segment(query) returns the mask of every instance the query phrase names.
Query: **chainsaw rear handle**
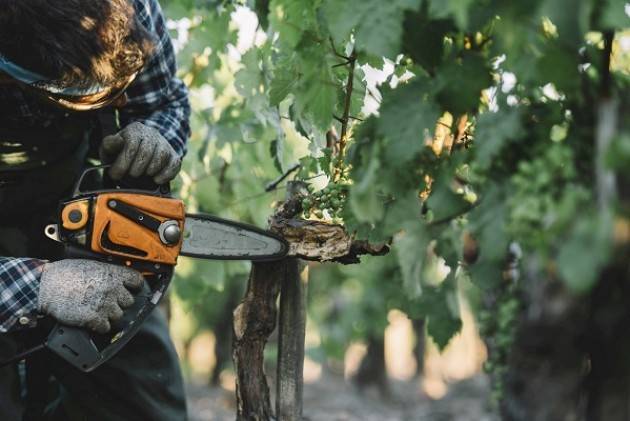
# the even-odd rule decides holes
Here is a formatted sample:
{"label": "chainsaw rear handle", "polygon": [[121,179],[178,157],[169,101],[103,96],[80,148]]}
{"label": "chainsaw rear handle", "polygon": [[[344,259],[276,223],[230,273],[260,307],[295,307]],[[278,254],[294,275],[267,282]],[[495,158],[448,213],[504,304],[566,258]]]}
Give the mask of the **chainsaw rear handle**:
{"label": "chainsaw rear handle", "polygon": [[[133,306],[125,310],[121,320],[112,324],[112,328],[109,334],[100,334],[79,328],[57,323],[48,336],[45,343],[46,348],[57,355],[76,368],[84,372],[91,372],[114,356],[132,339],[142,326],[144,320],[159,303],[165,294],[173,275],[173,267],[163,267],[159,273],[152,272],[147,277],[141,291],[135,295],[135,301]],[[115,264],[124,264],[121,262],[113,261],[107,256],[100,255],[78,247],[68,246],[66,250],[66,258],[82,258],[102,261]],[[134,268],[142,271],[141,267]],[[139,265],[144,262],[135,262]]]}

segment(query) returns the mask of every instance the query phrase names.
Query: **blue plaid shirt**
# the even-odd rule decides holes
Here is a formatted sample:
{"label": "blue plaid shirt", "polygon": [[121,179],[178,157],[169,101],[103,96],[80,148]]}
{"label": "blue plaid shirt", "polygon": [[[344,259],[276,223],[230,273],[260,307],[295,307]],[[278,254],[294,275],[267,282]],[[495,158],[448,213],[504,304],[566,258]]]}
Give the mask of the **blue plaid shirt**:
{"label": "blue plaid shirt", "polygon": [[[186,88],[182,81],[176,78],[176,61],[174,49],[165,25],[165,21],[158,0],[133,0],[137,15],[142,25],[156,37],[156,46],[154,55],[126,92],[128,100],[125,106],[119,110],[120,121],[123,126],[133,122],[139,122],[158,129],[179,154],[183,156],[186,150],[186,142],[190,133],[189,123],[190,109]],[[39,282],[45,262],[37,259],[0,257],[0,332],[8,332],[22,326],[32,325],[37,315]],[[30,103],[16,90],[10,93],[9,105],[6,101],[6,92],[2,100],[6,107],[11,107],[11,113],[19,118],[36,120],[53,118],[58,111],[44,108],[40,110],[37,105]]]}

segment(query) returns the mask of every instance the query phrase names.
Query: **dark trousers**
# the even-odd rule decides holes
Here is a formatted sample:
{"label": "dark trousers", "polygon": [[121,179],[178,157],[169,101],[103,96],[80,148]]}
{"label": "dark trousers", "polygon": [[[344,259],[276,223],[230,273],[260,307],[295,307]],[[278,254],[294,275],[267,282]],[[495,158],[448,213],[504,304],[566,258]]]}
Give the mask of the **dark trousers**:
{"label": "dark trousers", "polygon": [[[185,394],[177,356],[169,335],[165,318],[157,309],[145,322],[139,332],[118,355],[91,373],[82,373],[48,351],[44,351],[26,361],[26,369],[20,373],[20,366],[0,368],[0,415],[3,421],[24,420],[168,420],[186,420]],[[55,188],[59,189],[60,176],[44,175],[26,189],[3,189],[0,185],[0,217],[0,256],[33,257],[56,260],[61,257],[61,246],[43,236],[45,224],[51,223],[59,199],[71,192],[67,189],[53,200],[32,190],[54,191],[46,188],[46,183],[55,183]],[[40,343],[46,337],[46,326],[43,322],[38,328],[23,330],[8,334],[0,334],[0,360],[10,357],[15,351],[28,345]]]}

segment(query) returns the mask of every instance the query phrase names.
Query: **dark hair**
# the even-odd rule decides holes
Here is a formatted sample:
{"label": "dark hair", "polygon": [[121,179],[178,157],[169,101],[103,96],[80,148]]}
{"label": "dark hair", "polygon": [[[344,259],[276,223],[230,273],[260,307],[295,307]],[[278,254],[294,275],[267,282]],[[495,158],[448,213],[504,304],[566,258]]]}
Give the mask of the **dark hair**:
{"label": "dark hair", "polygon": [[153,37],[138,21],[133,5],[127,0],[0,0],[0,53],[24,68],[44,75],[65,85],[84,86],[95,82],[109,86],[125,80],[140,69],[152,51],[154,43]]}

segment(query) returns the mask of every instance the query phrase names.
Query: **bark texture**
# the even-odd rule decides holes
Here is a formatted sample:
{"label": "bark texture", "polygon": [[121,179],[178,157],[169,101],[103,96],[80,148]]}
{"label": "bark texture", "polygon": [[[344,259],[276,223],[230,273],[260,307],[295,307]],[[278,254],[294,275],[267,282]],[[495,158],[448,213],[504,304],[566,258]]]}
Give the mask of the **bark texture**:
{"label": "bark texture", "polygon": [[268,338],[275,328],[277,312],[276,303],[280,286],[279,281],[285,276],[286,266],[286,260],[273,262],[259,263],[253,264],[245,296],[241,302],[234,311],[233,336],[233,359],[236,375],[237,420],[247,420],[266,421],[272,418],[273,414],[270,399],[269,389],[264,368],[264,348]]}
{"label": "bark texture", "polygon": [[312,261],[329,262],[337,262],[346,264],[359,263],[361,255],[383,255],[389,252],[389,244],[373,244],[366,241],[357,240],[340,225],[316,220],[305,220],[298,217],[301,212],[301,197],[297,195],[289,199],[281,205],[276,213],[270,220],[270,229],[281,235],[289,244],[290,249],[289,255]]}

